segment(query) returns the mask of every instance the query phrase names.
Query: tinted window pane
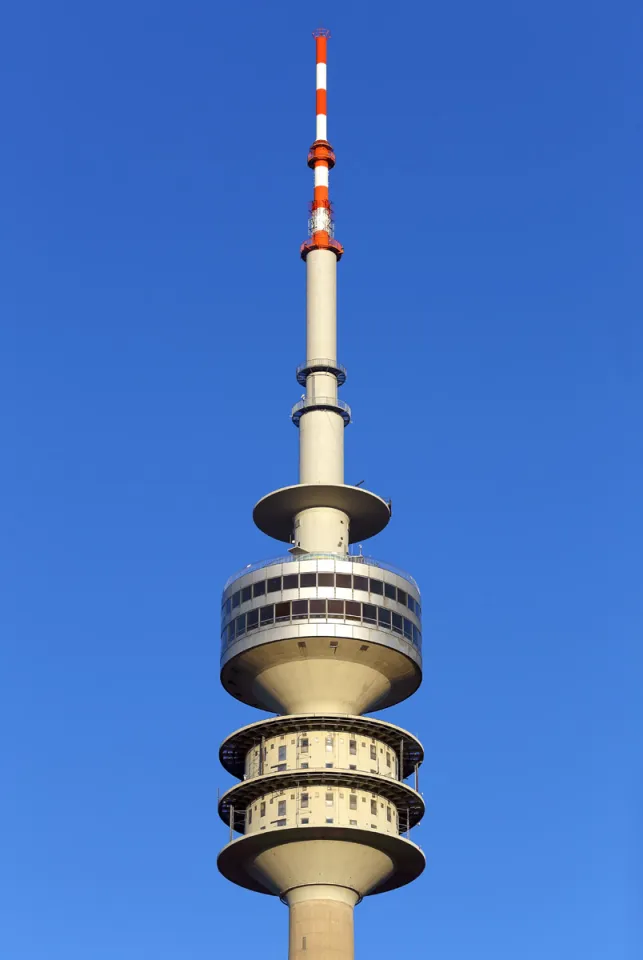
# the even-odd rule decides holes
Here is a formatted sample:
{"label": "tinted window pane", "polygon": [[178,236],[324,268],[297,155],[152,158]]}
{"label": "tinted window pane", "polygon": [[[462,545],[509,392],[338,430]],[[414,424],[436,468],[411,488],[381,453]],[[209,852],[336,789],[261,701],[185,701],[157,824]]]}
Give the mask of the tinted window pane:
{"label": "tinted window pane", "polygon": [[352,579],[350,574],[346,574],[336,573],[336,586],[339,588],[343,588],[352,589]]}
{"label": "tinted window pane", "polygon": [[281,577],[273,577],[268,579],[267,584],[267,591],[268,593],[281,591]]}
{"label": "tinted window pane", "polygon": [[301,587],[316,587],[316,573],[302,573],[300,576],[300,583]]}
{"label": "tinted window pane", "polygon": [[244,614],[236,618],[236,636],[242,636],[245,632],[245,622],[246,618]]}
{"label": "tinted window pane", "polygon": [[318,599],[310,599],[310,614],[311,618],[317,618],[326,616],[326,601]]}
{"label": "tinted window pane", "polygon": [[397,593],[397,598],[398,602],[406,606],[407,604],[407,595],[406,591],[402,590],[403,589],[398,588]]}
{"label": "tinted window pane", "polygon": [[258,626],[258,621],[259,617],[258,610],[248,611],[246,623],[246,627],[248,631],[254,629]]}
{"label": "tinted window pane", "polygon": [[415,607],[418,618],[421,618],[421,607],[420,603],[416,601]]}
{"label": "tinted window pane", "polygon": [[380,625],[390,629],[391,623],[391,612],[384,608],[378,608],[378,618]]}
{"label": "tinted window pane", "polygon": [[390,599],[395,600],[397,599],[396,588],[392,584],[385,583],[384,588],[385,596]]}
{"label": "tinted window pane", "polygon": [[265,581],[259,581],[253,585],[253,597],[263,596],[265,593]]}
{"label": "tinted window pane", "polygon": [[242,602],[248,602],[251,598],[252,592],[252,588],[249,586],[244,588],[241,592],[241,598]]}
{"label": "tinted window pane", "polygon": [[361,604],[355,601],[350,601],[346,600],[346,619],[359,621],[361,618]]}
{"label": "tinted window pane", "polygon": [[283,589],[298,589],[298,581],[299,579],[297,574],[292,575],[283,576]]}
{"label": "tinted window pane", "polygon": [[229,615],[231,611],[231,600],[232,599],[228,598],[225,605],[225,610],[227,615]]}
{"label": "tinted window pane", "polygon": [[333,573],[321,572],[317,574],[318,580],[318,585],[328,587],[334,587],[335,583],[335,577]]}
{"label": "tinted window pane", "polygon": [[329,616],[344,617],[344,601],[332,599],[328,601],[328,612]]}
{"label": "tinted window pane", "polygon": [[413,624],[413,643],[419,648],[421,645],[420,630]]}
{"label": "tinted window pane", "polygon": [[354,575],[353,580],[353,586],[355,590],[359,590],[363,591],[368,592],[368,577]]}
{"label": "tinted window pane", "polygon": [[292,603],[292,615],[293,619],[298,619],[307,618],[308,614],[308,600],[294,600]]}
{"label": "tinted window pane", "polygon": [[393,613],[392,616],[392,626],[393,630],[401,634],[403,629],[403,618],[399,614]]}
{"label": "tinted window pane", "polygon": [[383,595],[383,585],[382,581],[377,579],[371,578],[370,581],[370,592],[379,595]]}
{"label": "tinted window pane", "polygon": [[404,618],[404,634],[406,638],[412,641],[413,635],[413,626],[411,622],[406,618]]}
{"label": "tinted window pane", "polygon": [[230,643],[234,640],[235,632],[235,624],[233,620],[228,624],[227,631],[227,642]]}
{"label": "tinted window pane", "polygon": [[240,604],[240,591],[236,591],[232,596],[232,607],[233,609],[239,606]]}
{"label": "tinted window pane", "polygon": [[365,622],[372,623],[377,623],[377,608],[373,605],[367,604],[363,604],[363,618]]}
{"label": "tinted window pane", "polygon": [[260,621],[261,625],[272,623],[274,620],[274,606],[273,604],[262,607],[260,611]]}
{"label": "tinted window pane", "polygon": [[290,602],[280,602],[275,605],[275,615],[277,622],[290,620]]}

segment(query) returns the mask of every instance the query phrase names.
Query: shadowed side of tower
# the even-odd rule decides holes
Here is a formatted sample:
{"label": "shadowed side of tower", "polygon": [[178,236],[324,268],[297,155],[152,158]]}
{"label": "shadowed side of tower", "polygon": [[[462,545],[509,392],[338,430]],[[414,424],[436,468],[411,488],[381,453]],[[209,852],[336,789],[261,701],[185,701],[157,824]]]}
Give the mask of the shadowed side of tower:
{"label": "shadowed side of tower", "polygon": [[425,810],[418,788],[418,770],[423,758],[422,745],[404,729],[363,715],[395,704],[414,693],[421,681],[421,597],[416,583],[408,574],[376,559],[350,553],[350,544],[375,536],[390,520],[390,504],[372,492],[344,483],[344,432],[351,419],[350,407],[338,397],[347,374],[337,357],[336,275],[343,248],[335,238],[328,180],[336,158],[327,137],[327,30],[316,32],[316,136],[307,158],[315,180],[308,237],[300,249],[306,268],[306,359],[297,369],[297,380],[306,391],[291,413],[299,434],[299,483],[270,493],[255,505],[254,521],[265,534],[290,545],[286,555],[249,566],[229,580],[223,591],[221,678],[224,688],[239,700],[278,716],[246,726],[226,739],[220,751],[222,764],[240,781],[220,798],[219,814],[230,829],[230,841],[219,856],[219,869],[228,879],[251,890],[279,897],[290,908],[289,960],[347,960],[354,956],[353,909],[364,896],[393,889],[414,880],[424,869],[424,855],[408,837]]}

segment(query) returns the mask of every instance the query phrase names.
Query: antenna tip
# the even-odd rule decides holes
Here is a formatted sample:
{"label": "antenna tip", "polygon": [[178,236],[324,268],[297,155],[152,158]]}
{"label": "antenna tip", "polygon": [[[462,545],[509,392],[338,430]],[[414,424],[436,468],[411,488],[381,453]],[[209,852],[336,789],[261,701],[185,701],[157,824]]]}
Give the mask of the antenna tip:
{"label": "antenna tip", "polygon": [[327,39],[331,38],[331,33],[329,29],[320,27],[313,31],[312,35],[314,38],[318,38],[323,37]]}

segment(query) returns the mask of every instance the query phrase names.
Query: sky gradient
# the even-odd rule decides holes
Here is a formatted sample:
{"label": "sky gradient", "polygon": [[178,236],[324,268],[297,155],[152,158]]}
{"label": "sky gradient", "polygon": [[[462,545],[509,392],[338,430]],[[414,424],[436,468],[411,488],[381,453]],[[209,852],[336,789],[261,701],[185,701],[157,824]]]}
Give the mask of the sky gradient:
{"label": "sky gradient", "polygon": [[[218,682],[218,608],[222,584],[238,567],[283,552],[252,526],[251,507],[266,492],[297,480],[297,435],[288,414],[301,392],[293,372],[304,357],[305,270],[299,258],[313,186],[305,155],[314,134],[314,43],[319,10],[304,4],[115,1],[108,5],[28,0],[5,10],[0,68],[3,114],[0,313],[4,440],[0,700],[4,788],[0,794],[0,956],[9,960],[197,960],[231,956],[284,960],[288,913],[277,901],[236,888],[217,875],[216,856],[227,835],[216,813],[217,790],[231,783],[218,764],[218,744],[230,731],[263,715],[225,696]],[[428,813],[413,837],[427,851],[428,869],[414,886],[365,901],[356,911],[357,958],[425,957],[443,960],[630,960],[641,950],[640,707],[643,524],[641,254],[640,6],[632,2],[397,4],[350,2],[329,5],[329,136],[338,156],[331,178],[337,237],[347,249],[339,268],[339,357],[350,375],[341,396],[351,404],[346,478],[393,500],[393,521],[364,551],[409,570],[423,589],[425,681],[413,699],[381,715],[421,737],[428,754],[420,776]]]}

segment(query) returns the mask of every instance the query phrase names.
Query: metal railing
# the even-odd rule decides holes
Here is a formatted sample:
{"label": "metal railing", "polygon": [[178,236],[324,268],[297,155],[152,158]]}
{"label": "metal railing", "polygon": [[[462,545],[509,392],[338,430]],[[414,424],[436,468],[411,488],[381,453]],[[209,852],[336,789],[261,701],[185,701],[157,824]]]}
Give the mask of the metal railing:
{"label": "metal railing", "polygon": [[293,406],[291,413],[291,417],[296,426],[305,412],[316,409],[327,409],[339,413],[343,419],[346,426],[351,422],[351,409],[347,403],[334,397],[304,397]]}
{"label": "metal railing", "polygon": [[366,564],[394,574],[408,581],[419,590],[418,584],[408,572],[396,566],[369,556],[355,555],[343,555],[332,553],[317,552],[295,556],[290,554],[282,555],[250,564],[234,573],[226,582],[223,589],[224,593],[240,577],[273,565],[322,559],[328,559],[356,564]]}
{"label": "metal railing", "polygon": [[307,375],[317,372],[327,372],[336,375],[338,387],[342,385],[346,382],[347,371],[344,366],[328,358],[314,358],[310,362],[302,364],[297,367],[296,374],[298,383],[302,386],[306,385]]}

